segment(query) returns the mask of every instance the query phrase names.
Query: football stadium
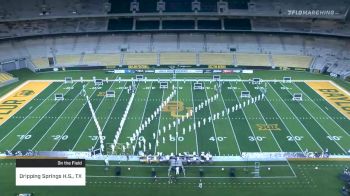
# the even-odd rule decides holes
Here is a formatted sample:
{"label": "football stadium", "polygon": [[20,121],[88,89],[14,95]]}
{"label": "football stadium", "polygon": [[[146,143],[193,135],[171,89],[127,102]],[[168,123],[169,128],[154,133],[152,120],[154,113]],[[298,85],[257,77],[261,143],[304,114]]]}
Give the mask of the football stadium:
{"label": "football stadium", "polygon": [[43,195],[221,195],[280,195],[293,196],[297,195],[322,196],[350,195],[350,14],[350,2],[346,0],[329,1],[325,0],[139,0],[14,0],[10,1],[0,0],[0,120],[0,195],[38,196]]}

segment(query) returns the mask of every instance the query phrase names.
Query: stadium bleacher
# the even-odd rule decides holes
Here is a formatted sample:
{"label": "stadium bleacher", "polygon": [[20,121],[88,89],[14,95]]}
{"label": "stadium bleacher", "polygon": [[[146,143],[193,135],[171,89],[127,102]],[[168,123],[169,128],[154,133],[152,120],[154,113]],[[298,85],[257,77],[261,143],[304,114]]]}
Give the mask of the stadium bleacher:
{"label": "stadium bleacher", "polygon": [[226,30],[252,30],[251,24],[249,19],[225,19],[224,22],[224,26]]}
{"label": "stadium bleacher", "polygon": [[92,65],[104,65],[108,66],[113,65],[119,65],[120,61],[120,54],[85,54],[83,60],[83,64]]}
{"label": "stadium bleacher", "polygon": [[198,20],[198,29],[221,29],[221,20]]}
{"label": "stadium bleacher", "polygon": [[191,12],[192,10],[191,5],[192,1],[186,0],[165,0],[165,12]]}
{"label": "stadium bleacher", "polygon": [[229,65],[233,64],[233,53],[200,53],[200,64],[205,65]]}
{"label": "stadium bleacher", "polygon": [[[24,58],[31,59],[29,64],[33,64],[39,69],[50,68],[48,57],[56,56],[56,66],[99,65],[144,64],[149,63],[154,64],[158,64],[154,57],[159,53],[191,53],[189,60],[178,61],[179,57],[167,59],[160,55],[161,59],[160,64],[164,62],[167,64],[190,63],[194,65],[199,64],[218,64],[250,66],[291,67],[307,68],[309,67],[314,70],[322,70],[336,73],[340,75],[345,75],[349,64],[346,59],[350,51],[348,42],[329,37],[316,37],[297,35],[289,36],[291,35],[240,34],[198,33],[153,33],[140,33],[136,34],[97,35],[83,36],[66,36],[48,37],[44,39],[34,38],[24,39],[14,43],[4,41],[0,43],[0,61],[8,61],[14,58]],[[141,62],[137,59],[133,61],[128,55],[143,55],[153,53],[145,62]],[[122,47],[126,47],[127,51],[121,57],[120,53]],[[15,68],[3,65],[3,70],[7,71]],[[231,48],[237,50],[234,57],[230,52]]]}
{"label": "stadium bleacher", "polygon": [[157,63],[157,53],[124,53],[124,55],[123,64],[128,65],[156,65]]}
{"label": "stadium bleacher", "polygon": [[73,65],[77,65],[81,64],[80,61],[81,57],[82,59],[81,55],[59,55],[57,56],[56,57],[56,65],[62,66]]}
{"label": "stadium bleacher", "polygon": [[0,85],[4,83],[13,79],[14,79],[12,75],[9,74],[4,72],[0,72]]}
{"label": "stadium bleacher", "polygon": [[193,29],[195,28],[194,21],[195,20],[164,20],[163,19],[162,24],[163,29]]}
{"label": "stadium bleacher", "polygon": [[114,31],[115,30],[132,30],[133,26],[133,19],[131,18],[122,18],[118,19],[110,19],[108,23],[108,30]]}
{"label": "stadium bleacher", "polygon": [[160,56],[160,64],[163,65],[195,65],[196,63],[196,53],[161,53]]}
{"label": "stadium bleacher", "polygon": [[141,30],[154,30],[159,29],[160,25],[160,21],[156,20],[152,21],[148,21],[138,20],[136,22],[136,29]]}
{"label": "stadium bleacher", "polygon": [[237,63],[237,65],[244,66],[271,66],[270,61],[269,63],[268,55],[262,54],[256,54],[250,53],[252,54],[246,53],[236,53],[235,56]]}
{"label": "stadium bleacher", "polygon": [[48,58],[45,57],[42,57],[38,58],[32,59],[32,63],[37,67],[35,68],[42,69],[48,68],[50,67],[49,64]]}
{"label": "stadium bleacher", "polygon": [[305,68],[309,68],[312,60],[312,57],[308,56],[304,56],[288,55],[272,55],[272,59],[275,66],[280,67],[292,67]]}

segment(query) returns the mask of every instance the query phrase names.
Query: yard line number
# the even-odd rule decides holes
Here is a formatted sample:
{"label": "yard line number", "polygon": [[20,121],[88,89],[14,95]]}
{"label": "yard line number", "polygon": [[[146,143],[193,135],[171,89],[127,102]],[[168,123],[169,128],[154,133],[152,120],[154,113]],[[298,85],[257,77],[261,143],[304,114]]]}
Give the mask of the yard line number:
{"label": "yard line number", "polygon": [[53,135],[51,136],[53,140],[57,141],[58,140],[67,140],[68,139],[68,135]]}
{"label": "yard line number", "polygon": [[256,141],[262,141],[267,138],[263,136],[250,136],[248,137],[249,141],[253,142]]}
{"label": "yard line number", "polygon": [[27,140],[31,138],[33,136],[31,135],[17,135],[17,138],[18,136],[20,140]]}
{"label": "yard line number", "polygon": [[213,136],[209,138],[209,140],[214,142],[217,141],[221,142],[225,140],[224,139],[228,138],[226,137],[222,137],[220,136],[215,138],[214,136]]}

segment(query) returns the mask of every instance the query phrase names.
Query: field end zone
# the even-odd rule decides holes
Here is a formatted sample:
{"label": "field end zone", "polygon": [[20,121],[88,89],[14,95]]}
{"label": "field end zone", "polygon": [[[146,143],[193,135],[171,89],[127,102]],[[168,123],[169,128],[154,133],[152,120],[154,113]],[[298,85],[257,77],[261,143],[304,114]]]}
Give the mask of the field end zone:
{"label": "field end zone", "polygon": [[330,82],[331,81],[325,82],[306,82],[308,81],[304,82],[309,86],[315,91],[342,114],[349,119],[350,119],[350,97],[349,93]]}
{"label": "field end zone", "polygon": [[28,103],[45,89],[53,82],[51,81],[28,81],[0,99],[0,125],[1,125],[15,114]]}

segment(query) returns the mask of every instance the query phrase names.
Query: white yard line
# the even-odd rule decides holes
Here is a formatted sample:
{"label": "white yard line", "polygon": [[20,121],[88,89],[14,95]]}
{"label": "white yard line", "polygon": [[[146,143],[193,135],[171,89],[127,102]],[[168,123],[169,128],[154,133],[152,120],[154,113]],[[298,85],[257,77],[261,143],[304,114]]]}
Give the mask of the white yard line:
{"label": "white yard line", "polygon": [[63,84],[62,84],[56,88],[55,91],[54,91],[43,101],[35,108],[21,121],[13,128],[12,129],[11,131],[7,133],[5,137],[0,140],[0,143],[6,138],[20,125],[30,116],[31,116],[33,112],[34,112],[42,105],[47,101],[45,100],[49,100],[48,98],[52,96]]}
{"label": "white yard line", "polygon": [[[259,108],[256,103],[255,101],[254,105],[255,107],[258,111],[263,120],[266,125],[268,124],[265,119]],[[282,148],[281,148],[279,143],[275,137],[271,130],[269,131],[271,135],[275,141],[277,145],[280,150],[280,152],[282,152]],[[245,84],[244,83],[243,81],[242,83],[244,87],[246,91],[247,90],[248,90]],[[266,96],[265,97],[266,99]]]}
{"label": "white yard line", "polygon": [[283,100],[277,92],[271,85],[270,83],[269,85],[271,88],[275,93],[282,101],[288,109],[293,115],[296,120],[301,124],[304,129],[304,132],[305,130],[317,145],[320,149],[321,150],[323,150],[321,146],[314,138],[311,134],[303,124],[296,115],[290,108],[287,103]]}
{"label": "white yard line", "polygon": [[[196,121],[194,109],[195,105],[194,107],[193,91],[192,93],[193,88],[192,83],[190,83],[191,85],[191,89],[190,89],[192,100],[192,108],[193,122],[196,123]],[[199,154],[199,150],[198,143],[197,133],[196,129],[194,129],[196,141],[196,150],[197,154]]]}
{"label": "white yard line", "polygon": [[[74,150],[76,146],[79,142],[82,136],[82,134],[83,136],[88,126],[91,122],[94,119],[91,117],[88,122],[85,126],[84,130],[81,133],[79,137],[75,143],[72,149],[74,152]],[[95,110],[96,114],[98,111],[98,110],[102,104],[106,97],[105,95],[100,102]],[[113,86],[115,83],[114,81],[111,86],[110,86],[108,90],[110,90]],[[108,121],[107,119],[106,122]]]}
{"label": "white yard line", "polygon": [[350,96],[350,93],[346,90],[334,82],[330,80],[327,82],[329,82],[333,85],[341,90],[346,94],[349,96]]}
{"label": "white yard line", "polygon": [[[32,131],[33,131],[34,128],[40,123],[42,119],[39,119],[41,120],[37,120],[39,121],[32,126],[32,128],[24,135],[26,136]],[[59,102],[57,102],[53,105],[52,105],[50,109],[45,113],[43,117],[47,115]],[[20,142],[22,142],[22,140],[20,140],[12,147],[11,151],[12,150],[18,145],[19,145]],[[71,90],[67,90],[64,95],[65,95]]]}
{"label": "white yard line", "polygon": [[[68,130],[72,124],[73,124],[75,120],[72,120],[69,125],[65,130],[62,135],[65,135]],[[55,144],[51,149],[50,151],[53,151],[58,144],[61,140],[62,136],[61,138],[59,138]],[[81,111],[85,106],[87,103],[87,101],[86,101],[79,111],[77,113],[75,116],[75,118],[79,115]],[[90,96],[91,96],[95,93],[97,89],[95,89]]]}
{"label": "white yard line", "polygon": [[[241,109],[243,113],[247,123],[249,127],[252,134],[253,134],[254,138],[256,138],[255,134],[249,122],[244,110],[242,109],[244,108]],[[232,85],[233,84],[229,83],[231,87],[231,89],[233,92],[239,104],[241,104],[239,98],[236,93],[232,87]],[[261,153],[262,151],[258,142],[255,140],[256,143],[260,151]]]}
{"label": "white yard line", "polygon": [[[175,151],[177,155],[178,153],[178,118],[177,116],[176,119],[176,133],[175,137],[176,135],[176,139],[175,143],[176,145],[176,149]],[[176,111],[176,115],[178,116],[178,96],[179,94],[178,81],[176,83],[176,91],[177,89],[176,98],[176,102],[177,106]]]}
{"label": "white yard line", "polygon": [[[318,104],[313,101],[313,99],[312,99],[298,86],[294,83],[292,84],[299,89],[306,97],[314,103],[314,105],[315,105],[325,114],[330,118],[328,119],[331,119],[334,123],[335,124],[348,136],[350,136],[350,134],[343,129],[345,128],[343,128],[336,122],[335,121],[332,117],[325,112]],[[334,108],[338,111],[340,111],[336,109],[338,108]],[[314,92],[318,94],[316,91]],[[342,114],[341,111],[340,113]],[[328,104],[328,101],[327,102]]]}
{"label": "white yard line", "polygon": [[[115,107],[117,104],[121,96],[121,95],[125,89],[124,88],[126,85],[126,83],[124,83],[123,89],[121,91],[117,99],[114,104],[112,109],[109,114],[105,124],[104,125],[102,129],[102,132],[104,132],[104,130],[108,123],[108,119],[109,121],[111,114],[112,116],[112,113],[115,108]],[[93,147],[94,149],[96,145],[97,145],[98,141],[97,139]],[[74,151],[74,148],[73,149]]]}
{"label": "white yard line", "polygon": [[[161,111],[159,115],[158,127],[156,131],[156,141],[157,141],[159,136],[158,131],[160,127],[160,124],[162,113]],[[164,90],[165,91],[163,88],[162,99],[161,103],[162,102],[163,102],[165,92],[164,94]],[[157,145],[155,145],[154,156],[156,154],[157,150]]]}
{"label": "white yard line", "polygon": [[[227,114],[228,118],[227,118],[230,124],[231,128],[234,138],[235,141],[238,149],[239,150],[239,154],[240,154],[242,153],[237,139],[232,123],[230,118],[229,114]],[[225,111],[227,111],[227,108],[221,92],[220,90],[220,96],[222,100],[223,104],[225,108]]]}
{"label": "white yard line", "polygon": [[[142,116],[141,121],[139,126],[141,126],[143,122],[145,113],[148,103],[149,96],[152,89],[153,81],[150,86],[150,87],[146,101],[146,102]],[[135,142],[136,144],[139,139],[139,136],[137,136]],[[133,151],[133,155],[135,152],[135,151]],[[134,149],[136,150],[136,148]]]}
{"label": "white yard line", "polygon": [[[214,132],[215,139],[219,155],[219,156],[221,155],[219,146],[217,138],[216,130],[215,127],[213,119],[211,122]],[[203,84],[205,91],[206,97],[206,101],[208,98],[206,87],[204,82]],[[210,112],[210,116],[212,116],[211,105],[209,102],[208,104],[209,108],[208,106]]]}
{"label": "white yard line", "polygon": [[[75,101],[71,101],[69,104],[59,116],[55,121],[48,129],[45,133],[40,139],[34,146],[32,149],[33,151],[36,147],[42,140],[51,130],[54,125],[59,121],[59,119],[65,112],[74,102]],[[79,93],[78,93],[75,98],[79,96]]]}
{"label": "white yard line", "polygon": [[[304,104],[300,104],[300,107],[301,105],[303,109],[311,116],[313,120],[317,122],[317,123],[325,132],[326,134],[327,132],[328,136],[331,136],[327,130],[315,119],[313,115],[311,115],[311,113],[302,105]],[[346,154],[347,152],[337,141],[333,140]],[[290,94],[292,95],[290,91],[287,89],[286,89],[289,93]],[[282,85],[283,87],[283,84]]]}
{"label": "white yard line", "polygon": [[[278,112],[277,112],[275,108],[271,103],[269,99],[268,99],[266,95],[265,98],[268,102],[271,107],[271,109],[272,107],[274,111],[278,116],[278,117],[283,124],[284,126],[287,130],[290,135],[294,138],[294,135],[293,135],[288,127],[282,119]],[[296,142],[295,138],[293,141],[296,143],[301,151],[302,152],[304,152],[300,145],[299,144],[297,140]]]}

